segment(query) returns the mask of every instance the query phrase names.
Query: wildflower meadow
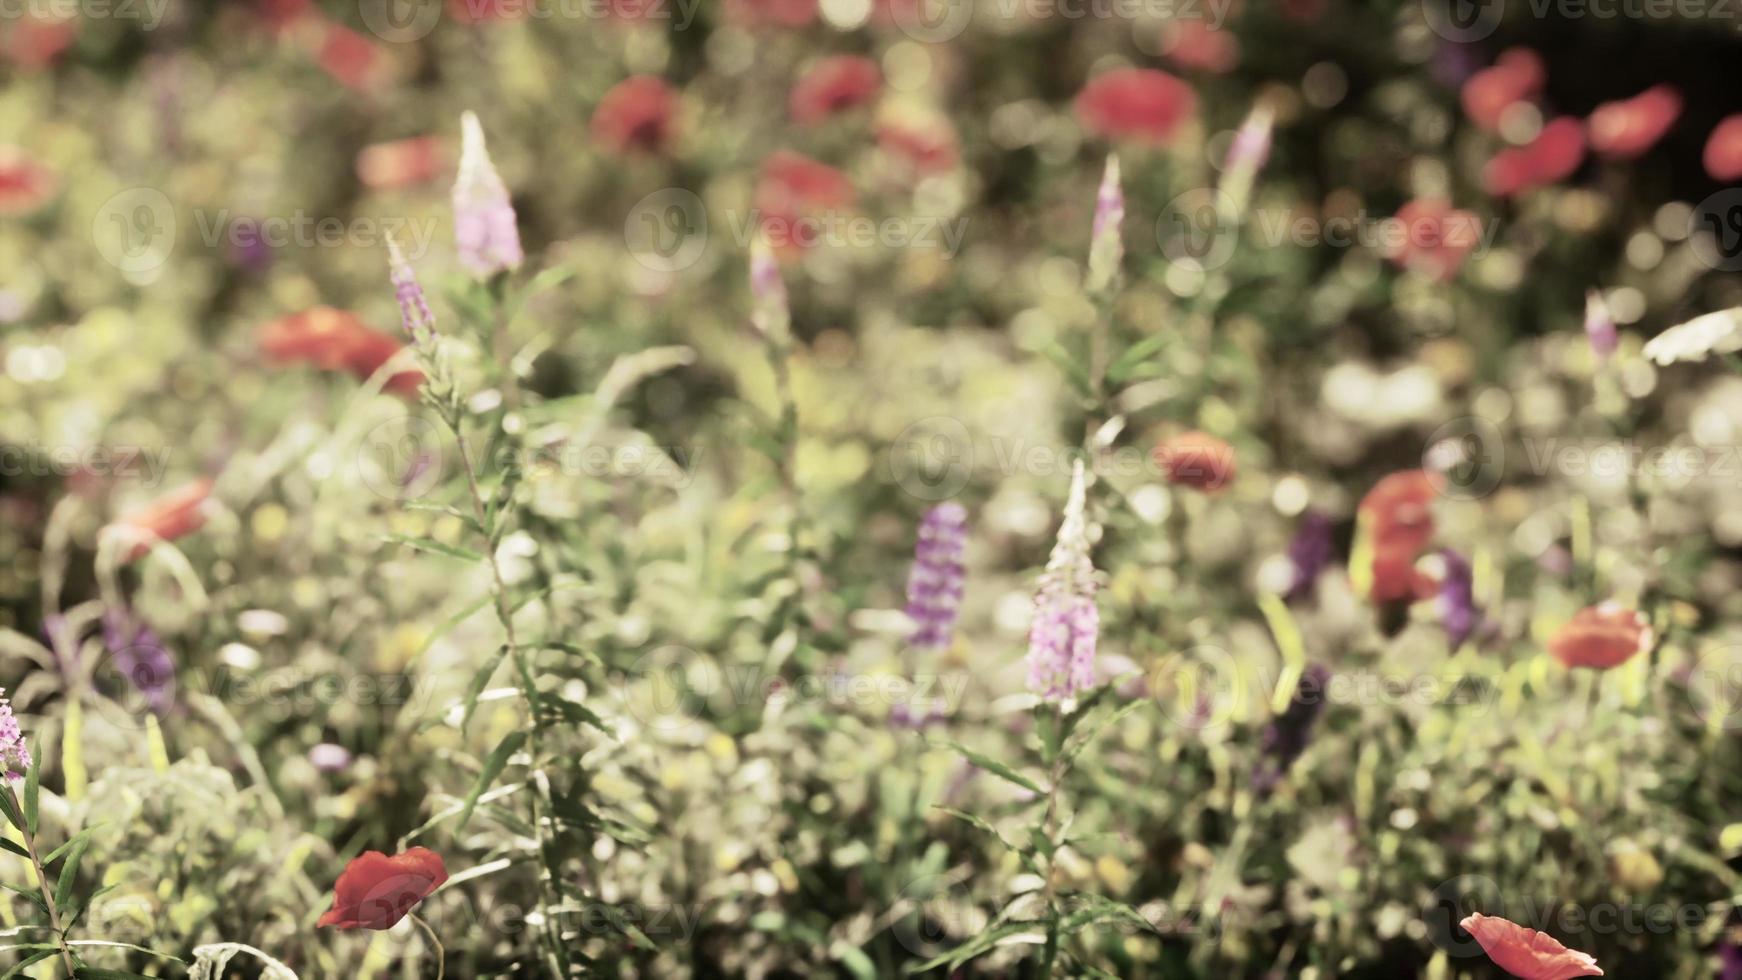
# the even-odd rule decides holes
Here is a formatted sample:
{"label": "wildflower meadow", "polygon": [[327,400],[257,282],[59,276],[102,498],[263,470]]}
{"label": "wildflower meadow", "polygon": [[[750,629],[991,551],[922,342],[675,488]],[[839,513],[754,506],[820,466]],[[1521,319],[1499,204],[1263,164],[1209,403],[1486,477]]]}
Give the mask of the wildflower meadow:
{"label": "wildflower meadow", "polygon": [[1742,8],[1695,0],[0,0],[0,886],[0,977],[47,978],[1157,978],[1161,980],[1742,979],[1742,87]]}

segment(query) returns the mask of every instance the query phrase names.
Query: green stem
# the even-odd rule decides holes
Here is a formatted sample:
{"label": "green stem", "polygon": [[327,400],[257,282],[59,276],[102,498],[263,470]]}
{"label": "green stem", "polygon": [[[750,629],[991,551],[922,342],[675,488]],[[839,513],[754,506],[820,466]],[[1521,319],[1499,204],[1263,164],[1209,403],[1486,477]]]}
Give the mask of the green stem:
{"label": "green stem", "polygon": [[445,980],[445,948],[434,931],[427,922],[413,912],[410,916],[413,923],[420,928],[433,948],[437,969],[436,980]]}
{"label": "green stem", "polygon": [[[528,778],[532,785],[528,794],[530,815],[539,850],[539,894],[545,909],[543,932],[550,958],[547,964],[559,980],[564,976],[560,939],[554,931],[552,909],[562,904],[562,885],[549,871],[547,860],[549,856],[539,798],[545,791],[545,784],[536,771],[540,756],[539,735],[542,723],[532,710],[538,696],[531,686],[534,680],[516,633],[508,589],[495,546],[497,536],[488,534],[489,510],[479,483],[477,468],[457,417],[449,421],[458,445],[475,515],[480,527],[486,529],[485,554],[491,573],[496,613],[505,635],[505,641],[515,665],[529,719],[527,748],[533,771]],[[551,904],[547,891],[555,894],[556,902]]]}
{"label": "green stem", "polygon": [[[1061,845],[1058,839],[1058,815],[1060,791],[1065,771],[1062,739],[1054,749],[1049,778],[1048,795],[1043,824],[1043,830],[1050,849],[1044,892],[1044,898],[1048,916],[1047,936],[1044,951],[1042,976],[1050,978],[1053,974],[1060,938],[1059,932],[1061,916],[1056,904],[1057,878],[1057,855]],[[1063,710],[1061,703],[1055,702],[1053,706],[1054,716],[1052,730],[1056,739],[1062,731]]]}
{"label": "green stem", "polygon": [[[48,886],[49,880],[45,867],[39,856],[34,835],[27,827],[20,827],[20,833],[32,864],[47,913],[50,926],[60,947],[60,953],[68,978],[74,977],[75,965],[62,928],[53,895]],[[12,787],[8,785],[5,790],[9,797],[14,812],[23,814],[24,810]]]}

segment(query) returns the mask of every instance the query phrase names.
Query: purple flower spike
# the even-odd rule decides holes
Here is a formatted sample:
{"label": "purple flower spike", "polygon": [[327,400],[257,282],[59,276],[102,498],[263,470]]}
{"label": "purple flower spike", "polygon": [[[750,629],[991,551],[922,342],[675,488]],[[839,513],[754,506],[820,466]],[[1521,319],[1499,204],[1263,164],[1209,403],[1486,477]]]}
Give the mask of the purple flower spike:
{"label": "purple flower spike", "polygon": [[1117,156],[1109,156],[1106,162],[1103,178],[1098,190],[1092,225],[1087,284],[1089,291],[1099,292],[1107,289],[1119,272],[1124,252],[1122,228],[1125,217],[1125,200],[1122,188],[1120,166]]}
{"label": "purple flower spike", "polygon": [[1287,708],[1270,722],[1262,734],[1260,746],[1261,759],[1253,777],[1254,788],[1263,796],[1272,792],[1310,743],[1313,729],[1325,706],[1327,688],[1332,674],[1323,665],[1311,664],[1305,668]]}
{"label": "purple flower spike", "polygon": [[462,151],[452,195],[457,246],[460,262],[479,279],[487,279],[500,271],[516,269],[524,260],[514,210],[506,187],[489,156],[481,124],[475,114],[468,111],[462,116]]}
{"label": "purple flower spike", "polygon": [[158,635],[146,624],[124,611],[112,611],[104,617],[104,643],[113,658],[115,669],[124,675],[152,712],[159,715],[166,713],[174,705],[175,664]]}
{"label": "purple flower spike", "polygon": [[907,614],[916,624],[909,641],[915,647],[935,649],[946,648],[951,644],[965,586],[964,554],[966,539],[966,511],[959,503],[947,502],[931,508],[920,524],[914,559],[907,586]]}
{"label": "purple flower spike", "polygon": [[1295,575],[1286,596],[1289,601],[1312,595],[1316,587],[1316,579],[1334,558],[1333,525],[1329,517],[1317,511],[1309,511],[1303,518],[1288,548],[1288,554]]}
{"label": "purple flower spike", "polygon": [[1451,649],[1456,653],[1481,624],[1481,616],[1474,599],[1472,568],[1468,560],[1456,552],[1446,548],[1441,554],[1445,569],[1438,598],[1438,615],[1446,631]]}
{"label": "purple flower spike", "polygon": [[4,696],[4,689],[0,687],[0,769],[8,779],[16,781],[23,778],[33,763],[23,734],[8,701]]}
{"label": "purple flower spike", "polygon": [[406,332],[419,347],[426,347],[433,338],[435,323],[423,290],[414,272],[395,239],[389,234],[387,238],[391,281],[402,316],[402,325]]}
{"label": "purple flower spike", "polygon": [[1607,360],[1618,347],[1618,337],[1616,324],[1600,292],[1595,289],[1587,292],[1587,300],[1584,326],[1591,348],[1600,360]]}
{"label": "purple flower spike", "polygon": [[1079,460],[1056,542],[1036,591],[1027,658],[1029,689],[1048,701],[1069,699],[1094,684],[1099,625],[1094,567],[1091,559],[1086,510],[1085,473]]}

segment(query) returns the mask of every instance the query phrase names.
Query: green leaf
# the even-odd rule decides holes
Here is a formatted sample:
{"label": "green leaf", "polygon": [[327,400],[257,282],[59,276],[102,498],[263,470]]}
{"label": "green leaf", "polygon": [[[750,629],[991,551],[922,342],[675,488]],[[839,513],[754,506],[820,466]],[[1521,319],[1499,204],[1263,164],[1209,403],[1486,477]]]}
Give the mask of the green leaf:
{"label": "green leaf", "polygon": [[539,644],[537,648],[554,650],[585,658],[600,666],[604,666],[604,661],[598,654],[590,650],[583,648],[576,644],[562,641],[545,641]]}
{"label": "green leaf", "polygon": [[[81,900],[73,913],[63,925],[63,931],[70,932],[93,903],[103,895],[115,889],[118,885],[104,885]],[[111,943],[104,943],[104,945],[118,945]]]}
{"label": "green leaf", "polygon": [[24,970],[57,954],[58,950],[54,949],[36,951],[18,963],[6,973],[0,976],[0,980],[11,980],[11,978],[24,976]]}
{"label": "green leaf", "polygon": [[907,973],[918,973],[943,967],[949,972],[966,962],[995,948],[1004,939],[1041,928],[1043,924],[1034,922],[1007,922],[986,930],[950,951],[922,964],[908,967]]}
{"label": "green leaf", "polygon": [[41,757],[42,753],[39,751],[32,756],[33,761],[27,772],[25,783],[23,805],[25,818],[28,824],[30,834],[34,839],[39,827],[39,808]]}
{"label": "green leaf", "polygon": [[1087,372],[1062,345],[1054,341],[1040,348],[1038,352],[1056,365],[1077,393],[1086,397],[1092,395],[1092,386]]}
{"label": "green leaf", "polygon": [[1081,732],[1067,744],[1060,759],[1067,765],[1108,728],[1129,715],[1151,703],[1148,699],[1137,699],[1107,713]]}
{"label": "green leaf", "polygon": [[578,271],[573,265],[560,265],[545,269],[537,274],[521,289],[516,292],[509,301],[504,316],[504,324],[512,323],[520,314],[527,302],[541,293],[560,285],[575,275]]}
{"label": "green leaf", "polygon": [[1107,370],[1107,378],[1114,384],[1122,383],[1133,372],[1152,356],[1162,350],[1173,337],[1173,333],[1163,330],[1147,337],[1130,346]]}
{"label": "green leaf", "polygon": [[474,563],[482,561],[485,556],[472,550],[440,542],[424,536],[416,536],[401,534],[388,534],[382,536],[382,540],[407,546],[419,551],[450,557]]}
{"label": "green leaf", "polygon": [[521,683],[522,694],[527,700],[535,727],[543,725],[543,712],[542,695],[532,674],[526,653],[522,650],[516,648],[513,652],[513,658]]}
{"label": "green leaf", "polygon": [[1065,900],[1065,905],[1074,911],[1059,922],[1062,934],[1074,934],[1102,922],[1116,921],[1134,925],[1145,931],[1154,932],[1154,926],[1135,908],[1094,893],[1080,892],[1070,894]]}
{"label": "green leaf", "polygon": [[57,860],[71,849],[74,845],[87,839],[97,825],[93,825],[81,831],[53,850],[43,859],[42,863],[45,868],[50,866]]}
{"label": "green leaf", "polygon": [[28,833],[28,828],[26,822],[19,811],[15,794],[8,785],[0,785],[0,810],[11,824],[22,832]]}
{"label": "green leaf", "polygon": [[868,955],[860,948],[848,945],[844,942],[837,941],[831,948],[831,956],[858,980],[877,980],[877,971],[875,965]]}
{"label": "green leaf", "polygon": [[552,717],[573,724],[582,724],[590,726],[615,738],[615,732],[604,720],[593,711],[578,703],[555,695],[544,695],[543,702]]}
{"label": "green leaf", "polygon": [[48,911],[48,907],[40,892],[36,890],[18,887],[4,882],[0,882],[0,887],[16,894],[30,901],[46,915]]}
{"label": "green leaf", "polygon": [[1009,849],[1015,849],[989,822],[980,817],[942,805],[934,805],[934,809],[941,811],[978,829],[988,834]]}
{"label": "green leaf", "polygon": [[102,940],[71,940],[67,945],[75,947],[101,947],[123,949],[142,953],[155,957],[168,960],[185,965],[186,961],[176,956],[131,943]]}
{"label": "green leaf", "polygon": [[0,837],[0,848],[27,860],[31,860],[28,850],[8,838]]}
{"label": "green leaf", "polygon": [[468,687],[466,696],[462,702],[464,706],[460,729],[463,733],[476,709],[479,697],[507,654],[508,648],[505,644],[475,673]]}
{"label": "green leaf", "polygon": [[952,748],[977,767],[1038,795],[1044,795],[1046,791],[1032,780],[1016,772],[1006,765],[952,740],[936,740],[934,744],[940,744]]}
{"label": "green leaf", "polygon": [[411,659],[415,661],[419,659],[441,638],[466,619],[490,603],[494,595],[488,591],[469,603],[440,623],[425,639]]}
{"label": "green leaf", "polygon": [[55,905],[57,912],[66,912],[71,910],[79,865],[86,848],[89,838],[76,838],[57,874],[57,885],[55,893]]}
{"label": "green leaf", "polygon": [[464,829],[480,797],[494,782],[505,767],[509,758],[522,746],[527,736],[525,731],[517,730],[504,737],[486,760],[480,773],[464,802],[455,833]]}

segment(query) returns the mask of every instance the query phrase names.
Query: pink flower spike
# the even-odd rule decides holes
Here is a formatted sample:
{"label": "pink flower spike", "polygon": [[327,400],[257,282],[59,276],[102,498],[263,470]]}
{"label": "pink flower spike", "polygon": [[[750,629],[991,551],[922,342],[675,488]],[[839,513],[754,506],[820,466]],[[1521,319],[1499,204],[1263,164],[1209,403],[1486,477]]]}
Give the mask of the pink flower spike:
{"label": "pink flower spike", "polygon": [[1600,291],[1591,289],[1587,294],[1587,299],[1584,326],[1591,348],[1600,360],[1607,360],[1618,347],[1618,336],[1615,322]]}
{"label": "pink flower spike", "polygon": [[498,272],[518,268],[524,259],[517,229],[516,218],[508,192],[489,156],[480,122],[475,114],[469,111],[462,116],[462,151],[453,196],[456,243],[461,263],[479,279],[487,279]]}

